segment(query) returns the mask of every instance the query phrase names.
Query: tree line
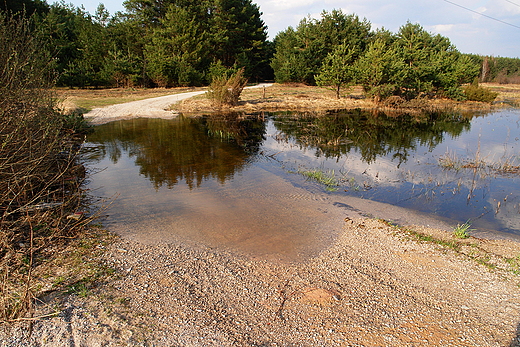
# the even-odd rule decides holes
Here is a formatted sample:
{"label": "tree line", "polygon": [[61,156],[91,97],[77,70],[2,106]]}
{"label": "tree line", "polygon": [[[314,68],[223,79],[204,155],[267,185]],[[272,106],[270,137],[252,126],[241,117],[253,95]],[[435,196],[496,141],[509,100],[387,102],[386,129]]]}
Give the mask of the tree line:
{"label": "tree line", "polygon": [[127,87],[131,86],[164,87],[207,85],[215,78],[242,69],[250,81],[273,80],[281,83],[296,82],[333,87],[339,97],[344,87],[354,84],[362,85],[368,96],[381,100],[394,94],[409,99],[421,95],[435,95],[457,99],[465,99],[461,85],[472,82],[478,77],[481,81],[514,82],[520,80],[520,58],[487,57],[460,53],[448,38],[428,32],[418,24],[406,23],[395,34],[384,29],[372,30],[370,22],[353,14],[346,14],[339,10],[324,11],[319,19],[304,18],[296,28],[289,27],[277,35],[272,42],[268,40],[267,28],[261,17],[260,8],[250,0],[128,0],[124,1],[125,11],[111,15],[101,3],[93,15],[64,1],[49,5],[43,0],[1,0],[0,9],[10,15],[31,17],[35,33],[47,43],[47,54],[54,56],[52,63],[58,86],[81,87]]}
{"label": "tree line", "polygon": [[126,12],[119,12],[111,16],[102,3],[93,15],[80,8],[61,2],[48,5],[42,0],[21,0],[27,4],[25,12],[21,9],[20,0],[1,0],[0,5],[13,13],[32,15],[36,33],[48,42],[48,48],[55,58],[53,63],[58,74],[57,85],[75,87],[126,86],[169,87],[208,84],[212,78],[226,70],[244,68],[250,79],[269,79],[269,54],[270,45],[267,39],[267,29],[261,18],[259,8],[249,0],[205,0],[196,2],[183,0],[125,0]]}

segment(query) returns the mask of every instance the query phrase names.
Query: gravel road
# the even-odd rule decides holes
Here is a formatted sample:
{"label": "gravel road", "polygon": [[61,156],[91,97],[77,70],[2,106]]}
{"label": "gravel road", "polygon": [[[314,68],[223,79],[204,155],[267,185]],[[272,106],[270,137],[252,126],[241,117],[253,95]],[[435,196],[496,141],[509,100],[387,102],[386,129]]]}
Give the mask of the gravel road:
{"label": "gravel road", "polygon": [[255,258],[229,250],[215,249],[183,242],[149,245],[121,239],[106,250],[103,263],[116,269],[117,277],[96,287],[89,296],[83,298],[73,295],[62,297],[58,316],[34,322],[30,337],[27,330],[20,327],[5,336],[0,346],[518,346],[517,335],[520,307],[520,293],[518,277],[506,276],[432,244],[408,240],[394,228],[380,221],[360,217],[346,220],[343,231],[334,244],[317,256],[302,262],[292,263]]}
{"label": "gravel road", "polygon": [[[191,92],[169,95],[141,100],[94,109],[83,116],[92,124],[97,125],[106,123],[111,121],[132,118],[144,117],[153,118],[172,118],[178,115],[169,109],[171,105],[183,100],[206,93],[204,91]],[[246,89],[269,87],[273,84],[258,84],[258,85],[246,87]]]}

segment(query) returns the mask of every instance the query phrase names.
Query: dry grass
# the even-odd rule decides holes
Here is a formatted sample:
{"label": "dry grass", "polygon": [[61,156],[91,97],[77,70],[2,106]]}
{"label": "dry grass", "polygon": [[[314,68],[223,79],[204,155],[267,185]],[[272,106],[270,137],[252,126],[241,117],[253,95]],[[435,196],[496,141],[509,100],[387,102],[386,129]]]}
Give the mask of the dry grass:
{"label": "dry grass", "polygon": [[[327,89],[314,86],[309,86],[301,84],[274,84],[273,86],[265,88],[244,89],[241,95],[240,101],[237,106],[226,109],[231,112],[253,112],[290,110],[307,111],[324,111],[334,109],[374,108],[375,104],[371,101],[362,98],[361,87],[354,88],[349,95],[340,99],[335,98],[335,94]],[[175,109],[180,112],[191,114],[214,112],[216,111],[210,101],[203,95],[198,97],[185,100],[178,105],[174,105]]]}
{"label": "dry grass", "polygon": [[438,160],[440,166],[445,169],[459,171],[465,169],[477,170],[483,175],[516,175],[520,173],[520,159],[514,156],[504,157],[497,160],[485,160],[486,158],[480,157],[480,153],[478,150],[473,158],[461,158],[453,153],[447,153],[439,157]]}
{"label": "dry grass", "polygon": [[499,94],[495,101],[495,104],[502,105],[500,104],[515,106],[515,107],[520,106],[520,84],[509,84],[487,83],[482,83],[481,85],[494,91],[499,93]]}
{"label": "dry grass", "polygon": [[[446,99],[436,99],[432,100],[420,99],[404,102],[398,106],[385,103],[377,103],[365,98],[361,86],[354,86],[340,99],[335,98],[335,93],[325,88],[300,84],[275,84],[271,87],[266,88],[244,89],[238,106],[227,108],[228,112],[244,112],[249,113],[283,111],[296,111],[321,113],[331,110],[352,109],[359,108],[376,112],[384,112],[389,115],[407,113],[420,115],[425,112],[457,110],[463,112],[488,110],[493,107],[487,103],[473,102],[458,102]],[[202,95],[197,97],[185,100],[181,103],[173,106],[176,111],[193,115],[217,112],[206,96]]]}
{"label": "dry grass", "polygon": [[[294,111],[322,113],[331,110],[353,109],[357,108],[377,112],[383,112],[389,115],[406,113],[419,115],[425,112],[458,110],[462,112],[478,110],[489,110],[492,106],[486,103],[474,102],[459,102],[443,99],[428,100],[424,99],[414,100],[402,103],[397,106],[386,103],[376,103],[364,97],[362,86],[354,86],[340,99],[336,98],[334,92],[327,89],[314,86],[309,86],[302,84],[275,84],[271,87],[266,88],[244,89],[238,106],[227,108],[228,112],[244,112],[248,113],[276,111]],[[173,106],[176,111],[193,115],[217,112],[205,95],[201,96],[185,100],[181,103]]]}
{"label": "dry grass", "polygon": [[59,88],[54,89],[60,102],[59,107],[66,112],[75,111],[79,111],[86,112],[98,107],[102,107],[122,103],[140,100],[162,96],[198,90],[202,88],[185,88],[156,88],[152,89],[146,88],[118,88],[96,89],[81,89]]}
{"label": "dry grass", "polygon": [[[381,111],[387,113],[419,113],[425,111],[457,110],[463,112],[489,110],[494,106],[485,103],[475,102],[459,102],[443,99],[411,101],[397,107],[383,103],[376,104],[371,100],[364,98],[362,87],[354,86],[347,91],[341,99],[335,99],[335,93],[325,88],[300,84],[276,84],[267,88],[244,89],[238,105],[224,110],[231,112],[297,111],[320,112],[337,109],[349,109],[358,108]],[[204,90],[204,88],[158,88],[154,89],[136,88],[88,89],[75,89],[59,88],[55,90],[61,103],[61,107],[67,111],[71,110],[88,111],[94,108],[149,98],[198,90]],[[178,105],[172,105],[174,110],[188,114],[200,114],[216,112],[218,110],[204,94],[184,101]],[[506,85],[485,83],[481,85],[500,93],[494,105],[520,105],[520,85]]]}

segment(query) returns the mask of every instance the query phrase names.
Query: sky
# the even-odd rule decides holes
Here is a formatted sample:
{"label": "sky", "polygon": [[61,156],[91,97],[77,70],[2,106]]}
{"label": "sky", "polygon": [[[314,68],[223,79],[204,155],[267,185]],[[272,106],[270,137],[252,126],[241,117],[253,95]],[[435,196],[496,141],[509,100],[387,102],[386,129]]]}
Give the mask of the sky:
{"label": "sky", "polygon": [[[319,18],[323,10],[330,12],[334,9],[340,9],[347,14],[355,14],[361,19],[366,19],[372,24],[372,29],[383,28],[395,33],[408,21],[419,24],[426,30],[434,34],[440,34],[449,38],[460,52],[505,57],[520,58],[520,0],[395,0],[391,1],[375,0],[253,0],[259,7],[263,14],[262,19],[267,26],[270,39],[274,39],[277,33],[286,29],[290,26],[297,27],[300,21],[306,17]],[[124,11],[123,0],[64,0],[78,7],[82,6],[89,12],[93,14],[99,3],[103,3],[109,12],[113,14],[117,11]]]}

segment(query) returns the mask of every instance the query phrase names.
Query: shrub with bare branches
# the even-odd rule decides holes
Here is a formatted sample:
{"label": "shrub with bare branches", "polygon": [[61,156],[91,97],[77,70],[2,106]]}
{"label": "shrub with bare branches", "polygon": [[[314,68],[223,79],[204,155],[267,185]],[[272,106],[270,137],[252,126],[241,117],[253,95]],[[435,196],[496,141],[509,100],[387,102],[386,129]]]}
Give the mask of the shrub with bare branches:
{"label": "shrub with bare branches", "polygon": [[11,321],[29,312],[37,289],[33,277],[33,269],[47,257],[44,250],[50,243],[54,245],[65,237],[70,237],[81,221],[66,218],[81,204],[80,190],[81,178],[84,174],[82,166],[76,163],[77,144],[72,137],[74,131],[66,128],[68,119],[56,111],[56,100],[52,92],[52,58],[45,47],[45,42],[34,30],[30,19],[10,17],[0,11],[0,98],[0,321]]}
{"label": "shrub with bare branches", "polygon": [[237,106],[241,94],[248,81],[244,76],[244,67],[235,72],[228,77],[227,74],[222,74],[221,76],[215,77],[210,85],[208,93],[208,97],[213,101],[214,105],[218,108],[233,106]]}

